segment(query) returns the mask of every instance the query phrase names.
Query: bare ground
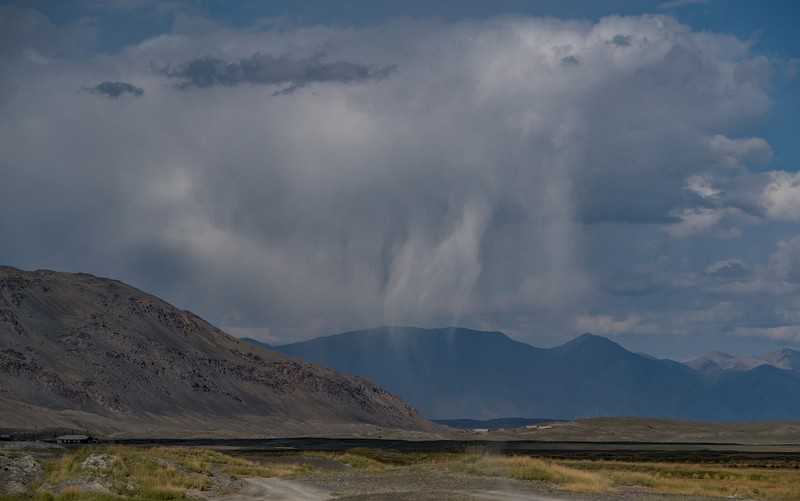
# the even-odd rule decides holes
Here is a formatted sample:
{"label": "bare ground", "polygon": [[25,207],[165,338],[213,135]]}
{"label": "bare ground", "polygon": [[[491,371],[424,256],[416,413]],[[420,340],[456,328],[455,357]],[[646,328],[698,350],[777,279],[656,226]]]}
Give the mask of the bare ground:
{"label": "bare ground", "polygon": [[375,500],[390,501],[445,501],[468,500],[521,501],[708,501],[719,498],[709,498],[645,494],[634,490],[615,494],[585,494],[565,492],[546,484],[488,477],[483,477],[438,471],[400,470],[374,474],[356,473],[345,475],[319,475],[290,479],[275,479],[253,478],[245,479],[245,487],[238,493],[206,497],[210,501],[319,501],[328,500],[357,501]]}

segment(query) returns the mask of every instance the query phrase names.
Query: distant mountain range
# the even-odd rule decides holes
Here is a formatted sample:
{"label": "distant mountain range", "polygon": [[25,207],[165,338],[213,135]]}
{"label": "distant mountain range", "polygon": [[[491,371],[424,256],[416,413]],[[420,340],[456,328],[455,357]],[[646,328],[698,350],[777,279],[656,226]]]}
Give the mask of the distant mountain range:
{"label": "distant mountain range", "polygon": [[308,341],[269,348],[294,357],[323,365],[343,373],[365,377],[403,398],[431,419],[488,419],[517,416],[557,419],[570,419],[598,416],[634,416],[709,421],[752,421],[800,419],[800,372],[798,368],[798,352],[788,350],[740,360],[725,354],[710,354],[685,364],[630,352],[607,338],[585,334],[561,346],[544,349],[513,340],[499,332],[485,332],[459,328],[425,329],[409,327],[381,327],[313,339]]}
{"label": "distant mountain range", "polygon": [[437,430],[441,429],[423,418],[403,401],[364,379],[344,376],[327,369],[245,343],[220,331],[200,318],[121,282],[87,275],[44,271],[28,272],[0,266],[0,428],[87,428],[95,433],[140,437],[332,435],[357,432],[367,427],[412,430]]}
{"label": "distant mountain range", "polygon": [[795,372],[800,372],[800,351],[789,349],[784,349],[748,357],[735,357],[727,353],[715,351],[687,362],[686,365],[694,369],[710,375],[717,375],[726,371],[747,372],[759,366],[766,365]]}

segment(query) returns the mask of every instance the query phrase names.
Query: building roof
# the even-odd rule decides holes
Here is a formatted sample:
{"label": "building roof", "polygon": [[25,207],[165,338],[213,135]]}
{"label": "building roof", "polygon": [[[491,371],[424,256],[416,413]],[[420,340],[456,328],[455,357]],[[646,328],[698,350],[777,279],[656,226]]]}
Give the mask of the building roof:
{"label": "building roof", "polygon": [[57,437],[57,440],[88,440],[90,436],[86,435],[64,435]]}

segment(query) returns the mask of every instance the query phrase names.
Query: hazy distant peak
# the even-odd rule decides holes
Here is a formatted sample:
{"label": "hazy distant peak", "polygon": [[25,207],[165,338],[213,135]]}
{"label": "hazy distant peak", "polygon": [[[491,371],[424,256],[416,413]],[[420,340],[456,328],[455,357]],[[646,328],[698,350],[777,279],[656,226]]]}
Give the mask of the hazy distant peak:
{"label": "hazy distant peak", "polygon": [[762,354],[755,357],[764,362],[779,368],[793,371],[800,372],[800,351],[786,348],[780,350]]}
{"label": "hazy distant peak", "polygon": [[468,339],[485,340],[492,338],[499,339],[510,339],[506,334],[496,331],[480,331],[472,329],[456,327],[430,328],[407,326],[382,326],[368,329],[351,331],[317,338],[307,341],[312,342],[324,339],[372,340],[383,339],[403,343],[415,340],[427,340],[431,341],[437,339],[464,340]]}
{"label": "hazy distant peak", "polygon": [[735,360],[737,358],[725,352],[717,351],[713,351],[699,357],[684,362],[684,364],[693,369],[703,372],[713,368],[724,369],[731,360]]}
{"label": "hazy distant peak", "polygon": [[710,360],[718,362],[726,361],[737,358],[728,353],[720,351],[713,351],[706,355]]}
{"label": "hazy distant peak", "polygon": [[573,347],[595,342],[602,337],[589,333],[584,333],[561,345],[560,347]]}
{"label": "hazy distant peak", "polygon": [[747,357],[736,357],[723,352],[715,351],[689,361],[684,364],[709,376],[723,371],[740,372],[751,371],[762,366],[767,366],[796,372],[800,372],[800,352],[785,348],[780,350]]}
{"label": "hazy distant peak", "polygon": [[611,340],[605,337],[589,333],[585,333],[564,344],[553,349],[563,353],[567,353],[579,350],[588,350],[597,351],[595,350],[611,351],[628,352],[623,347]]}

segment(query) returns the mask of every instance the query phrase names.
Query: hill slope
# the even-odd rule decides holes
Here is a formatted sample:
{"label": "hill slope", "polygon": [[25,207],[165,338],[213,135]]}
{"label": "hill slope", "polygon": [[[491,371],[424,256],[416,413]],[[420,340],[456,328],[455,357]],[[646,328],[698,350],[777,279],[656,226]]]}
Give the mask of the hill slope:
{"label": "hill slope", "polygon": [[344,373],[367,377],[404,398],[427,416],[434,419],[462,418],[485,419],[514,416],[560,419],[571,419],[595,416],[630,416],[708,421],[745,421],[765,419],[800,419],[800,405],[795,404],[800,382],[800,374],[772,367],[715,377],[677,362],[632,353],[606,338],[585,334],[559,347],[543,349],[515,341],[498,332],[483,332],[457,328],[433,329],[384,327],[365,331],[350,332],[272,348],[288,355],[322,364]]}
{"label": "hill slope", "polygon": [[0,266],[0,408],[0,427],[85,426],[109,433],[164,435],[221,433],[252,436],[330,433],[360,425],[415,430],[436,429],[403,401],[364,379],[350,377],[239,341],[192,314],[120,282],[88,275],[45,271],[27,272]]}

